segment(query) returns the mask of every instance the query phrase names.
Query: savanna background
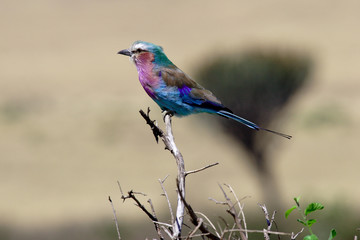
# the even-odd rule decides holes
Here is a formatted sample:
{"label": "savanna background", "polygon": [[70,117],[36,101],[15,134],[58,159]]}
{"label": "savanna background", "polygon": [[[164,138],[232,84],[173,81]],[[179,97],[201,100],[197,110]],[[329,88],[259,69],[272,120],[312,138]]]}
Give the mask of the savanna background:
{"label": "savanna background", "polygon": [[[137,111],[151,106],[151,117],[161,120],[160,110],[145,93],[138,82],[136,69],[125,57],[115,54],[137,40],[143,40],[162,45],[171,60],[189,75],[194,75],[200,66],[218,55],[263,47],[294,50],[310,57],[314,65],[308,84],[298,93],[277,120],[276,129],[294,136],[292,141],[276,137],[271,154],[271,167],[281,192],[280,201],[285,210],[293,204],[292,198],[301,194],[303,202],[318,201],[326,205],[322,213],[325,231],[335,227],[342,236],[354,236],[360,224],[359,156],[360,127],[360,60],[359,1],[286,1],[280,0],[268,2],[252,1],[193,1],[171,2],[167,1],[83,0],[68,1],[52,0],[14,1],[0,0],[0,23],[1,29],[0,54],[0,239],[116,239],[116,233],[111,209],[107,197],[111,194],[117,211],[122,235],[125,239],[136,238],[142,239],[153,234],[152,223],[130,201],[122,203],[116,181],[119,180],[124,190],[132,189],[147,193],[152,200],[160,218],[168,217],[168,211],[157,180],[171,174],[165,185],[174,200],[176,168],[171,155],[156,144],[152,135]],[[219,161],[219,166],[187,178],[187,199],[194,207],[215,219],[223,209],[214,211],[214,202],[207,201],[208,197],[221,198],[217,183],[229,183],[240,196],[252,196],[244,201],[249,221],[262,214],[256,203],[265,201],[256,174],[240,144],[227,134],[211,120],[214,116],[202,114],[173,120],[174,134],[189,171]],[[277,216],[282,222],[284,213],[280,211]],[[295,224],[293,231],[301,228]]]}

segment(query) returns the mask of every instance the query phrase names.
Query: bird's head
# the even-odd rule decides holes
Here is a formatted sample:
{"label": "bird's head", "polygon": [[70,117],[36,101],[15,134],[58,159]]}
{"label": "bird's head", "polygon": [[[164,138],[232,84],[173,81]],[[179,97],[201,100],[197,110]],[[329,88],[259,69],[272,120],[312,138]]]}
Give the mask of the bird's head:
{"label": "bird's head", "polygon": [[142,41],[137,41],[132,44],[130,48],[119,51],[118,54],[129,56],[131,59],[135,64],[135,65],[147,63],[152,62],[154,62],[159,65],[165,65],[172,64],[165,54],[162,47],[148,42]]}

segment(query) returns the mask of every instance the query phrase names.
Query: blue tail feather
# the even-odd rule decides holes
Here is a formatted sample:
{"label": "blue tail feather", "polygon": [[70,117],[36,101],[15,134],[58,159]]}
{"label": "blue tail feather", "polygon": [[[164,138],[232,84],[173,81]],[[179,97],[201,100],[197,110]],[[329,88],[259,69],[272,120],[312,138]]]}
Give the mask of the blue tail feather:
{"label": "blue tail feather", "polygon": [[250,128],[254,129],[255,130],[262,130],[273,133],[280,136],[281,136],[291,140],[292,136],[285,134],[281,133],[271,130],[260,127],[254,123],[250,121],[236,115],[228,111],[223,110],[219,110],[221,111],[215,112],[219,115],[224,117],[229,118],[245,125]]}
{"label": "blue tail feather", "polygon": [[222,110],[221,110],[216,113],[219,115],[228,118],[232,119],[245,125],[255,130],[259,130],[261,128],[254,123],[238,116],[230,112]]}

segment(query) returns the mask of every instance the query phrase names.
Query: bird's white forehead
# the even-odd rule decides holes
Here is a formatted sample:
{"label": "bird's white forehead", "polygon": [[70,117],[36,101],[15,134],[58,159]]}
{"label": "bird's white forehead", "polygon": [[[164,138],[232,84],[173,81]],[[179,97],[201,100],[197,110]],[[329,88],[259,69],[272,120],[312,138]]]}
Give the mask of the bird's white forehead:
{"label": "bird's white forehead", "polygon": [[130,48],[131,50],[142,49],[144,50],[148,48],[147,45],[146,45],[143,43],[137,43],[133,44]]}

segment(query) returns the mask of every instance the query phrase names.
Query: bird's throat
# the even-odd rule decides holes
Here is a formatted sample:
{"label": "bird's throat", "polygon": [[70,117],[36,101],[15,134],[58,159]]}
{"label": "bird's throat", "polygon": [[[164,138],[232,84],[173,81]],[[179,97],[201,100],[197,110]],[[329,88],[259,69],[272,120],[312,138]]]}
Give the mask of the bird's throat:
{"label": "bird's throat", "polygon": [[154,70],[154,54],[153,54],[149,52],[144,52],[137,57],[135,61],[135,64],[138,72],[139,80],[144,89],[150,97],[154,98],[153,88],[159,83],[159,76],[156,75],[153,70]]}

